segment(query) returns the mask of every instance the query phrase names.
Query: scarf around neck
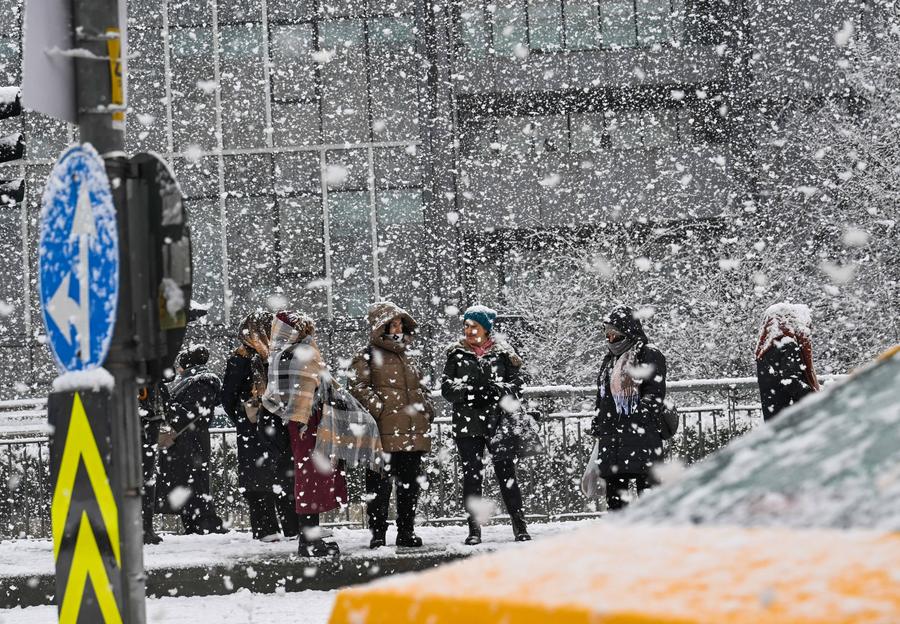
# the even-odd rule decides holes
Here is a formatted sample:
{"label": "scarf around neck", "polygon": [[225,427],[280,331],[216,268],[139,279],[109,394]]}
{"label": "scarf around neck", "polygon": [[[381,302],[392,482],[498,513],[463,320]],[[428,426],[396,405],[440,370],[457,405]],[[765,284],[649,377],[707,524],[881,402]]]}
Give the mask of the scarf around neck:
{"label": "scarf around neck", "polygon": [[[618,354],[612,353],[612,360],[611,365],[607,365],[605,376],[608,383],[609,391],[612,396],[617,414],[621,416],[628,416],[636,412],[640,400],[639,385],[635,380],[630,372],[637,363],[637,355],[640,345],[630,344],[629,348]],[[602,383],[599,388],[601,398],[605,398],[607,390],[607,383]],[[615,345],[625,341],[619,341]]]}
{"label": "scarf around neck", "polygon": [[470,345],[466,343],[475,355],[479,358],[483,357],[494,345],[494,341],[489,337],[483,344],[474,346]]}

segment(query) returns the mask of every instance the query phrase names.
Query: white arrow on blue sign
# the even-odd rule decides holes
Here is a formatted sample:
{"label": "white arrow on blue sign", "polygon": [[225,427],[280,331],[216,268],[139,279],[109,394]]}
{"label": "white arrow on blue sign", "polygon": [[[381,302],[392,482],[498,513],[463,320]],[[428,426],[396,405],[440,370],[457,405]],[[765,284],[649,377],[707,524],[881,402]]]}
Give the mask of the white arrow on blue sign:
{"label": "white arrow on blue sign", "polygon": [[39,262],[40,298],[49,344],[61,372],[93,369],[102,365],[106,358],[114,329],[118,302],[119,254],[115,209],[103,160],[90,144],[72,146],[60,156],[50,176],[42,198]]}

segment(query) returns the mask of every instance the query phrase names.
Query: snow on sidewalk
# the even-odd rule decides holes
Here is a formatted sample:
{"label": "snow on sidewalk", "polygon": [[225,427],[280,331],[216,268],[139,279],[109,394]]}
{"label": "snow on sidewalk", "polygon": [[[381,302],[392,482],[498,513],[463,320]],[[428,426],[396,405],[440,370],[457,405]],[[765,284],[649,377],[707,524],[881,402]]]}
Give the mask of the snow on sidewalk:
{"label": "snow on sidewalk", "polygon": [[[306,624],[327,624],[336,595],[335,591],[309,591],[275,594],[254,594],[246,590],[240,590],[233,594],[225,596],[210,596],[186,598],[149,598],[146,603],[148,624],[195,624],[199,622],[226,622],[233,624],[264,622],[302,622]],[[56,606],[43,606],[0,610],[0,624],[55,624],[57,620]]]}
{"label": "snow on sidewalk", "polygon": [[[198,567],[210,567],[245,560],[275,558],[287,558],[296,553],[297,540],[288,540],[268,544],[253,540],[249,533],[236,531],[223,535],[165,535],[163,544],[144,547],[145,566],[147,570]],[[483,527],[483,544],[475,547],[462,545],[468,530],[461,526],[420,526],[416,530],[426,545],[421,551],[431,554],[438,552],[466,554],[491,551],[514,544],[510,525],[495,525]],[[51,540],[22,539],[0,541],[0,578],[52,575],[54,570]],[[343,559],[378,559],[398,556],[397,549],[392,545],[396,534],[393,528],[388,532],[388,546],[373,551],[368,548],[370,536],[369,530],[336,528],[333,535],[341,548]],[[595,520],[531,524],[528,529],[536,538],[570,531],[587,525]],[[414,556],[415,550],[405,550],[409,555]]]}

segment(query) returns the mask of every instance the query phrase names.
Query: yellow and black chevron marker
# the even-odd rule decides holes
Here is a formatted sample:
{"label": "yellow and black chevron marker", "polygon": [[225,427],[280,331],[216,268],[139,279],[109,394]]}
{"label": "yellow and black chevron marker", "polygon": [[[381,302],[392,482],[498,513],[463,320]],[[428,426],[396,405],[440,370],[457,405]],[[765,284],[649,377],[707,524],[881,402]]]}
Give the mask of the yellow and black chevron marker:
{"label": "yellow and black chevron marker", "polygon": [[60,623],[121,623],[120,596],[120,576],[121,562],[118,507],[109,475],[110,449],[110,428],[108,420],[110,395],[102,392],[70,392],[51,395],[48,405],[50,423],[54,428],[51,450],[51,462],[54,487],[51,509],[51,517],[56,574],[56,597]]}

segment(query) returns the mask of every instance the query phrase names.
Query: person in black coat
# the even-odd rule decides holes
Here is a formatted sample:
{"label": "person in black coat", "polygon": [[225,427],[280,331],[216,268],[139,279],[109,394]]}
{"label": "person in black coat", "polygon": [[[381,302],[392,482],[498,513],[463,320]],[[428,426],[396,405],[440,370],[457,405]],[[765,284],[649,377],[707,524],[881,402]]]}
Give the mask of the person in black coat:
{"label": "person in black coat", "polygon": [[782,303],[771,306],[766,310],[756,354],[757,374],[764,420],[769,421],[785,408],[799,401],[807,395],[820,389],[813,367],[809,310],[807,306]]}
{"label": "person in black coat", "polygon": [[215,511],[210,492],[210,467],[211,447],[209,430],[215,408],[219,404],[220,380],[206,368],[210,353],[204,345],[194,345],[182,351],[176,359],[177,378],[169,385],[166,418],[170,431],[160,434],[159,476],[157,482],[157,505],[160,513],[179,514],[186,534],[227,533]]}
{"label": "person in black coat", "polygon": [[273,316],[270,312],[256,311],[245,318],[239,331],[240,346],[227,360],[220,403],[237,429],[238,484],[248,505],[252,535],[256,539],[267,541],[279,539],[281,533],[286,537],[295,537],[299,530],[293,495],[294,491],[293,461],[288,444],[283,450],[276,439],[280,432],[286,440],[287,434],[279,418],[270,418],[261,404],[261,398],[266,386],[269,337]]}
{"label": "person in black coat", "polygon": [[662,458],[662,440],[660,432],[666,389],[666,361],[662,353],[649,342],[640,321],[636,319],[631,308],[623,306],[614,310],[606,319],[606,329],[608,353],[603,360],[597,381],[596,412],[591,425],[590,434],[597,438],[599,471],[607,486],[607,504],[611,511],[626,506],[621,493],[628,489],[629,480],[634,480],[639,494],[656,482],[652,474],[653,465]]}
{"label": "person in black coat", "polygon": [[[522,360],[508,344],[490,337],[496,312],[482,306],[472,306],[464,312],[465,337],[449,346],[442,378],[441,394],[452,406],[453,431],[463,470],[463,496],[468,515],[469,534],[465,541],[468,546],[481,543],[481,529],[473,506],[482,495],[484,465],[483,457],[489,441],[496,429],[502,408],[501,400],[519,400],[523,381],[521,372]],[[492,461],[504,503],[511,520],[516,541],[526,541],[531,539],[527,531],[520,490],[515,472],[515,460],[509,456],[492,454]]]}

